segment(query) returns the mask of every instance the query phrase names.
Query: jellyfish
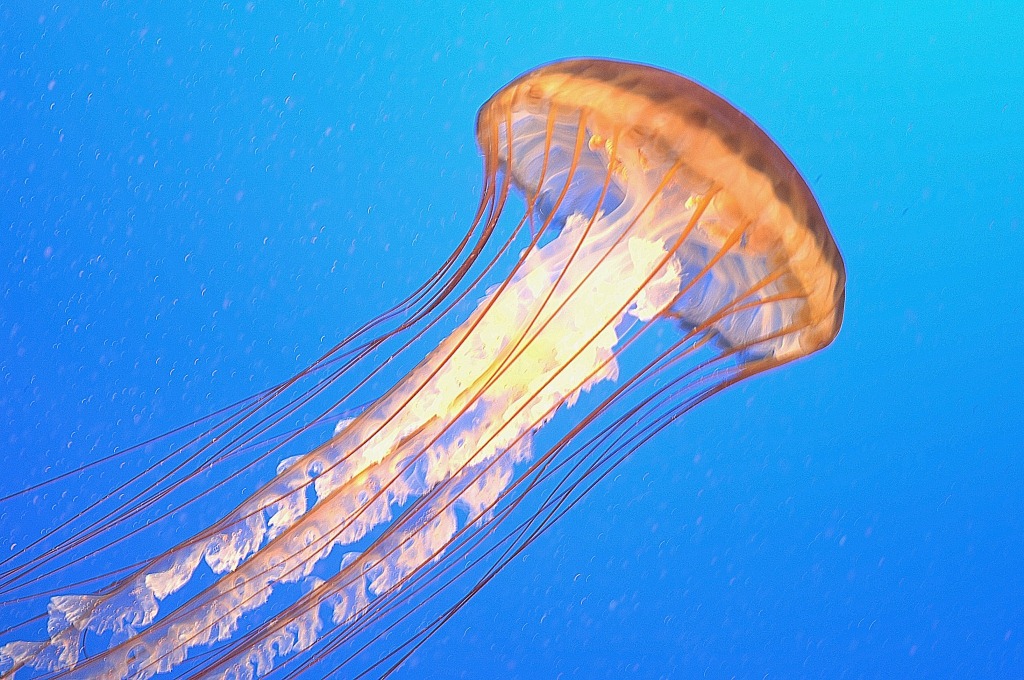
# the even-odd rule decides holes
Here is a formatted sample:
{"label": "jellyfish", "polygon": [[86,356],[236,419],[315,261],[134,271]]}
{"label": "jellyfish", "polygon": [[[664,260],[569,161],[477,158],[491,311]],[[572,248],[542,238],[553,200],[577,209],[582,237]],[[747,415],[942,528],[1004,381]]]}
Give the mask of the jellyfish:
{"label": "jellyfish", "polygon": [[[495,94],[478,112],[477,138],[485,164],[481,202],[469,229],[434,276],[295,377],[144,445],[168,452],[0,562],[2,677],[93,678],[195,677],[218,678],[296,677],[313,668],[318,677],[385,677],[394,671],[507,565],[625,459],[687,411],[731,385],[822,349],[835,338],[843,316],[845,274],[842,259],[812,192],[790,160],[754,122],[721,98],[682,76],[646,65],[597,59],[554,62],[523,74]],[[247,475],[261,482],[221,518],[206,520],[202,509]],[[388,367],[401,358],[414,368],[385,389],[377,389]],[[198,515],[206,524],[182,539],[166,528]],[[143,451],[138,447],[111,454],[94,465],[117,464]],[[2,499],[8,505],[42,489],[37,485]],[[85,565],[97,572],[75,581]]]}

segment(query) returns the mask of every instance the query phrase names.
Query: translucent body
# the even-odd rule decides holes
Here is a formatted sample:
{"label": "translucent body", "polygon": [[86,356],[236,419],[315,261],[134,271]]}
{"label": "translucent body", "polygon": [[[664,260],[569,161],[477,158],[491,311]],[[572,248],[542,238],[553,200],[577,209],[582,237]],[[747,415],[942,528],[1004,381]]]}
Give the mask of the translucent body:
{"label": "translucent body", "polygon": [[[298,671],[331,656],[346,675],[387,673],[465,602],[470,594],[619,461],[680,413],[739,379],[815,351],[833,340],[841,322],[844,276],[841,260],[813,197],[791,163],[755,125],[725,102],[685,79],[645,66],[592,60],[556,63],[527,74],[500,91],[480,111],[477,134],[487,163],[484,198],[473,230],[438,275],[396,310],[410,318],[389,328],[394,309],[313,367],[312,375],[346,358],[343,367],[296,397],[287,395],[292,383],[244,412],[240,422],[256,418],[280,398],[308,409],[306,397],[367,364],[372,348],[406,334],[415,341],[488,283],[514,243],[523,246],[510,271],[480,295],[475,310],[401,380],[312,451],[282,459],[275,477],[209,529],[109,581],[98,594],[56,594],[48,604],[46,640],[7,643],[0,651],[10,672],[24,667],[55,671],[57,677],[140,678],[177,670],[199,677],[251,678],[269,674],[290,658]],[[537,431],[589,391],[604,392],[557,441],[539,450],[533,444]],[[481,257],[514,188],[523,193],[527,210],[490,263]],[[622,359],[655,322],[677,328],[672,346],[651,357],[630,357],[628,375],[622,375]],[[5,588],[22,588],[54,554],[48,551],[6,571]],[[169,612],[160,603],[190,586],[201,569],[220,575]],[[304,583],[304,594],[260,617],[276,589],[287,583]],[[85,657],[81,644],[84,635],[101,636],[107,649]],[[350,551],[325,574],[322,568],[340,551]],[[241,635],[240,622],[255,615],[257,623]],[[196,661],[192,652],[211,648],[217,653]],[[224,435],[212,426],[203,436],[216,441]],[[256,432],[270,434],[273,425],[257,425]]]}

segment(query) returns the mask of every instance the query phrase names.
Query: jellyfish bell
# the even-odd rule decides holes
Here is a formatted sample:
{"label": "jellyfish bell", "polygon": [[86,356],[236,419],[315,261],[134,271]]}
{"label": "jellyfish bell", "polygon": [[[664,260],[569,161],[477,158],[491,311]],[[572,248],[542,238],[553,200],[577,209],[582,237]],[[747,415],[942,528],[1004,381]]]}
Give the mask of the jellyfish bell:
{"label": "jellyfish bell", "polygon": [[[715,194],[678,250],[677,257],[691,277],[703,269],[714,254],[720,254],[705,285],[682,295],[674,310],[682,321],[697,325],[714,310],[771,273],[778,278],[755,293],[761,303],[719,321],[715,327],[723,341],[734,345],[763,336],[765,341],[748,348],[780,361],[808,354],[830,343],[841,325],[845,276],[842,261],[817,203],[805,181],[787,157],[755,123],[718,96],[680,75],[642,65],[604,60],[572,60],[547,65],[520,77],[495,95],[479,112],[478,143],[508,167],[516,184],[541,207],[560,191],[572,160],[573,141],[583,117],[587,140],[575,170],[568,200],[562,199],[556,218],[577,212],[577,200],[585,205],[600,186],[606,168],[613,168],[606,209],[613,207],[621,214],[651,200],[642,220],[660,226],[654,237],[666,240],[680,233],[699,196]],[[768,329],[782,330],[784,322],[791,330],[770,339]],[[786,302],[771,297],[784,291],[794,293]],[[545,160],[549,169],[541,187],[537,185]]]}
{"label": "jellyfish bell", "polygon": [[[631,453],[687,410],[738,380],[820,350],[834,339],[842,319],[845,275],[841,258],[808,185],[783,153],[753,122],[722,99],[683,77],[648,66],[603,60],[569,60],[527,72],[494,95],[479,111],[476,135],[486,163],[483,196],[473,227],[433,278],[295,378],[196,424],[199,434],[177,450],[174,472],[129,482],[140,492],[126,503],[120,487],[80,516],[95,518],[83,528],[65,524],[3,562],[0,584],[4,599],[44,604],[41,616],[9,626],[0,652],[5,676],[141,678],[170,674],[186,677],[294,677],[308,669],[357,677],[388,675],[508,563]],[[199,507],[251,461],[279,458],[276,474],[224,516],[185,541],[83,584],[68,584],[66,565],[120,546],[146,512],[165,523],[167,493],[202,485],[182,506]],[[293,450],[301,436],[283,429],[287,416],[309,412],[320,425],[359,396],[380,372],[380,357],[419,352],[422,358],[408,374],[336,427],[336,432],[307,452]],[[673,328],[671,341],[655,350],[640,340],[654,328]],[[453,327],[443,341],[423,350],[431,329]],[[226,471],[215,481],[198,473],[214,467]],[[459,323],[459,311],[472,302],[472,311]],[[42,635],[17,637],[36,625]]]}

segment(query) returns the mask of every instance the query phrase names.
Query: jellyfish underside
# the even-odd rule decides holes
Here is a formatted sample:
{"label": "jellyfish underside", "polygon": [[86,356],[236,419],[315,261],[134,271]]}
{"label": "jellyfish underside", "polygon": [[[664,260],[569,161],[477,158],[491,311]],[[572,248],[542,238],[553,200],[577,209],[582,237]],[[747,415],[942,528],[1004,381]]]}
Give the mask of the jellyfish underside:
{"label": "jellyfish underside", "polygon": [[[734,109],[680,77],[628,63],[576,61],[550,65],[512,82],[481,109],[477,132],[486,163],[483,197],[473,228],[434,278],[319,361],[298,380],[264,392],[214,423],[204,422],[190,464],[231,464],[229,452],[275,433],[282,420],[267,415],[311,409],[312,399],[352,381],[364,386],[378,369],[371,361],[386,343],[398,343],[397,353],[414,352],[430,330],[450,322],[473,298],[476,308],[405,377],[308,453],[283,458],[273,479],[208,529],[109,581],[91,595],[57,594],[48,603],[45,640],[9,642],[0,649],[7,676],[29,667],[53,677],[143,678],[172,671],[194,677],[253,678],[275,673],[289,678],[319,663],[352,677],[387,675],[504,566],[632,452],[690,407],[746,377],[815,351],[833,339],[842,316],[843,267],[811,194],[776,147],[755,127],[733,127]],[[104,541],[104,528],[36,548],[30,560],[5,563],[0,588],[18,594],[42,576],[59,579],[58,548],[83,547],[85,538]],[[524,207],[506,242],[488,250],[501,215],[514,210],[513,190],[522,194]],[[536,447],[537,432],[554,417],[572,419],[552,442]],[[286,584],[300,584],[304,593],[275,607],[271,593]],[[217,575],[187,599],[179,597],[204,569]],[[160,495],[156,486],[121,512],[130,514]],[[81,643],[92,635],[107,647],[86,656]],[[663,329],[658,351],[643,340],[654,328]],[[172,596],[185,601],[165,612],[159,605]],[[287,434],[260,455],[278,455]],[[663,80],[678,89],[658,98]],[[507,260],[513,269],[493,283]],[[332,574],[317,568],[335,559]]]}

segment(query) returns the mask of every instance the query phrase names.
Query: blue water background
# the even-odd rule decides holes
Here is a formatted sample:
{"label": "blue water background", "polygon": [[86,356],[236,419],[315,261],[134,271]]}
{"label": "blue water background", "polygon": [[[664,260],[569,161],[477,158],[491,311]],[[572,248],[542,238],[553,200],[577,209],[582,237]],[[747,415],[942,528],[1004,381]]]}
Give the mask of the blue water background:
{"label": "blue water background", "polygon": [[[475,210],[483,174],[473,132],[476,108],[512,77],[545,61],[582,54],[642,61],[683,73],[723,95],[762,124],[808,178],[842,250],[849,275],[845,325],[835,344],[816,356],[740,386],[688,415],[636,455],[488,587],[420,651],[400,678],[1024,678],[1024,359],[1024,54],[1020,3],[942,3],[915,11],[910,3],[738,3],[156,2],[0,2],[0,488],[7,492],[161,432],[286,378],[429,276],[465,231]],[[0,508],[0,551],[38,530],[34,524],[109,479],[85,478]]]}

